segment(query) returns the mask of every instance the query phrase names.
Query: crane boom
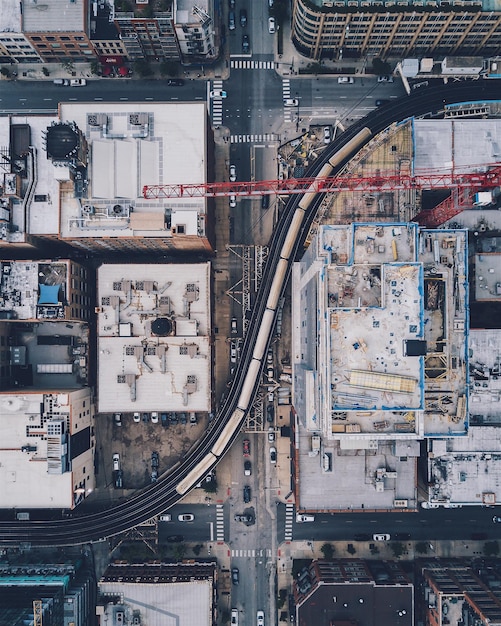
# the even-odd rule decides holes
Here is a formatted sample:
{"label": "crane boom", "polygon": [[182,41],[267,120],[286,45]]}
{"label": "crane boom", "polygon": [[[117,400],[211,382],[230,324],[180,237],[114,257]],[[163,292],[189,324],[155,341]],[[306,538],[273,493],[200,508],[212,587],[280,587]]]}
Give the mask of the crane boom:
{"label": "crane boom", "polygon": [[501,186],[501,167],[495,166],[483,172],[461,173],[449,170],[445,172],[433,171],[413,175],[379,172],[372,176],[348,176],[293,178],[274,180],[239,182],[217,182],[201,184],[177,184],[145,185],[142,194],[145,199],[196,197],[211,197],[242,196],[249,197],[276,194],[282,195],[301,194],[307,191],[316,193],[386,191],[394,191],[412,189],[433,189],[456,188],[484,189]]}

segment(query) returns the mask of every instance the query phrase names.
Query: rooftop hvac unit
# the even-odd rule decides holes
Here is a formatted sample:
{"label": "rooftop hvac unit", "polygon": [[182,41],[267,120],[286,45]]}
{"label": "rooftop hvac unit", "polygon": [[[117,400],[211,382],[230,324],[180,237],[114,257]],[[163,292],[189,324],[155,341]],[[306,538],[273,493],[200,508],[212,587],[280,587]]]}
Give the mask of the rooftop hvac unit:
{"label": "rooftop hvac unit", "polygon": [[108,207],[108,215],[112,217],[122,217],[127,215],[127,208],[123,205],[116,204]]}
{"label": "rooftop hvac unit", "polygon": [[87,215],[92,215],[95,213],[95,209],[94,206],[86,204],[88,205],[82,205],[82,214]]}

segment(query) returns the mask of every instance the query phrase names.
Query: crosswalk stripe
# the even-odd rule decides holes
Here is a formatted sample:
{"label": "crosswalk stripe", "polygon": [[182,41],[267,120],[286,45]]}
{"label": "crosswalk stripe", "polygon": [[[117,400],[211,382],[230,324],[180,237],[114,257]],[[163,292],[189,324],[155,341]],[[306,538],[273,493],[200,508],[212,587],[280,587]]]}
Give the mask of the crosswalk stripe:
{"label": "crosswalk stripe", "polygon": [[230,143],[249,143],[276,142],[280,141],[279,135],[272,133],[265,133],[267,134],[245,135],[231,135],[230,139]]}
{"label": "crosswalk stripe", "polygon": [[275,69],[277,64],[273,61],[258,61],[250,60],[234,59],[230,59],[230,68],[235,69]]}
{"label": "crosswalk stripe", "polygon": [[268,548],[266,549],[232,549],[230,553],[231,557],[240,557],[255,558],[267,556],[265,557],[271,557],[272,551]]}

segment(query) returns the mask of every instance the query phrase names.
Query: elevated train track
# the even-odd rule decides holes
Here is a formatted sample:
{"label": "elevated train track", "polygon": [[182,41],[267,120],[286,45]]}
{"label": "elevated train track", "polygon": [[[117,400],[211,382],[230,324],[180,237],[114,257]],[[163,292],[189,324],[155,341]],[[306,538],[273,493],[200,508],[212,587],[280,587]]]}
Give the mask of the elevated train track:
{"label": "elevated train track", "polygon": [[[269,255],[235,374],[223,405],[205,436],[180,464],[174,467],[156,483],[139,492],[124,502],[102,511],[88,515],[79,515],[77,509],[70,518],[59,520],[21,522],[0,521],[0,545],[9,546],[25,543],[39,546],[80,544],[99,540],[121,533],[159,514],[180,500],[225,453],[238,435],[258,384],[276,316],[276,307],[284,290],[295,258],[299,255],[322,197],[314,188],[307,188],[302,195],[292,195],[277,225],[269,246]],[[350,156],[374,135],[396,120],[402,121],[412,116],[420,116],[443,108],[444,103],[498,99],[500,81],[477,81],[473,83],[456,83],[438,88],[421,90],[388,106],[380,107],[349,129],[328,147],[320,159],[309,168],[307,176],[311,177],[335,175]]]}

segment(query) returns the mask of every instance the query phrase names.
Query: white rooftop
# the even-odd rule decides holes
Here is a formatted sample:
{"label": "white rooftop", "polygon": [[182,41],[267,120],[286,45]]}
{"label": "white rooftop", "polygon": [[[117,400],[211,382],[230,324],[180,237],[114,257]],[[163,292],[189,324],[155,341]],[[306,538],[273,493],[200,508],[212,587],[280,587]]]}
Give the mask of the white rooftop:
{"label": "white rooftop", "polygon": [[85,136],[89,146],[88,191],[85,198],[79,199],[70,194],[63,194],[61,201],[61,233],[63,237],[169,237],[172,232],[188,235],[205,234],[206,201],[203,197],[148,200],[143,199],[143,187],[147,185],[193,183],[205,183],[208,165],[206,148],[207,118],[205,103],[116,103],[112,106],[102,103],[83,104],[61,103],[61,121],[75,121]]}
{"label": "white rooftop", "polygon": [[446,506],[450,503],[475,506],[501,504],[501,445],[497,426],[470,427],[468,437],[457,437],[446,440],[430,440],[429,466],[430,476],[429,500]]}
{"label": "white rooftop", "polygon": [[87,0],[48,0],[45,2],[39,2],[31,0],[18,0],[22,3],[23,17],[23,31],[27,33],[38,32],[85,32],[88,20],[88,11],[89,9]]}
{"label": "white rooftop", "polygon": [[[52,461],[57,465],[60,459],[59,454],[65,455],[64,443],[60,448],[54,444],[54,440],[49,442],[47,435],[48,424],[53,420],[64,420],[70,433],[81,432],[90,428],[93,418],[92,404],[90,390],[88,388],[75,391],[65,391],[65,393],[44,393],[0,394],[0,439],[2,443],[0,454],[0,481],[2,485],[0,492],[0,507],[5,508],[73,508],[75,504],[76,490],[84,475],[85,495],[94,489],[94,476],[91,468],[83,472],[83,467],[92,468],[93,463],[91,449],[86,450],[72,461],[70,470],[63,473],[49,473],[48,469]],[[23,452],[24,445],[31,447]]]}
{"label": "white rooftop", "polygon": [[465,172],[485,171],[489,165],[499,163],[501,155],[501,119],[445,119],[443,120],[413,120],[415,152],[414,170],[416,174],[437,171],[449,171],[453,165],[455,173]]}
{"label": "white rooftop", "polygon": [[141,411],[210,412],[211,385],[210,304],[209,280],[210,276],[210,263],[199,264],[131,265],[102,265],[98,271],[98,302],[99,306],[98,325],[98,391],[100,412],[125,411]]}
{"label": "white rooftop", "polygon": [[470,421],[471,425],[501,424],[501,330],[497,329],[475,329],[470,332],[469,342],[470,354],[470,395],[469,399]]}
{"label": "white rooftop", "polygon": [[2,0],[0,15],[0,33],[6,33],[13,32],[17,33],[21,32],[21,4],[19,0]]}

